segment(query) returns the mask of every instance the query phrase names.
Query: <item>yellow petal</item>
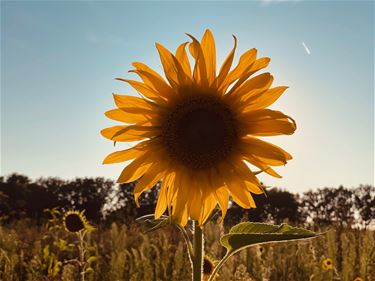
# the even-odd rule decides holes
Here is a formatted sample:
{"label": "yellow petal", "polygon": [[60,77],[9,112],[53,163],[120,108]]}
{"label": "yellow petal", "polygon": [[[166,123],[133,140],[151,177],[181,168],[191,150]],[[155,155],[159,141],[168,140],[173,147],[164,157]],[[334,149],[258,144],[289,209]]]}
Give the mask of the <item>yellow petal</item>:
{"label": "yellow petal", "polygon": [[150,142],[151,141],[145,141],[138,144],[131,148],[119,151],[114,152],[110,154],[103,160],[103,164],[121,163],[138,157],[144,154],[145,153],[145,149]]}
{"label": "yellow petal", "polygon": [[217,80],[218,86],[220,87],[222,83],[223,83],[231,67],[233,60],[235,52],[237,45],[237,39],[233,34],[234,42],[234,46],[233,48],[225,60],[222,66],[221,66]]}
{"label": "yellow petal", "polygon": [[189,214],[190,212],[190,217],[194,220],[199,220],[201,215],[202,207],[202,195],[199,189],[195,189],[195,192],[191,195],[191,199],[192,203],[190,205],[190,209]]}
{"label": "yellow petal", "polygon": [[257,167],[268,174],[277,178],[282,178],[282,176],[280,175],[264,162],[258,158],[254,156],[249,154],[244,157],[244,159],[253,165]]}
{"label": "yellow petal", "polygon": [[124,168],[117,181],[119,183],[127,183],[132,182],[140,178],[147,170],[151,165],[153,163],[149,161],[149,156],[151,156],[147,153],[132,161],[128,166]]}
{"label": "yellow petal", "polygon": [[238,80],[232,87],[230,91],[230,93],[232,93],[236,91],[238,87],[239,87],[252,75],[261,69],[265,67],[269,64],[270,60],[270,58],[266,57],[264,57],[257,60],[246,69],[240,76]]}
{"label": "yellow petal", "polygon": [[125,95],[113,94],[114,99],[116,106],[120,108],[127,107],[135,107],[144,109],[153,110],[155,105],[151,101],[147,101],[144,99],[132,96]]}
{"label": "yellow petal", "polygon": [[[199,225],[203,225],[207,220],[210,216],[212,212],[215,208],[217,204],[217,202],[216,198],[213,193],[210,193],[208,197],[204,200],[200,218],[199,221]],[[195,203],[194,201],[193,203]]]}
{"label": "yellow petal", "polygon": [[164,72],[167,78],[167,79],[174,88],[177,88],[184,84],[188,83],[188,78],[185,73],[180,64],[173,54],[163,46],[161,44],[157,43],[156,42],[156,47],[159,53],[160,58],[163,66]]}
{"label": "yellow petal", "polygon": [[251,111],[247,113],[242,115],[246,123],[247,128],[246,129],[248,134],[256,136],[265,136],[284,135],[288,135],[293,134],[296,129],[296,124],[294,120],[290,117],[278,111],[267,109],[261,109],[259,110]]}
{"label": "yellow petal", "polygon": [[221,92],[225,92],[229,85],[230,85],[240,77],[250,65],[252,65],[256,59],[257,49],[253,48],[247,51],[242,55],[241,56],[237,65],[233,70],[229,72],[225,80],[220,87]]}
{"label": "yellow petal", "polygon": [[248,104],[244,110],[245,111],[255,110],[259,109],[263,109],[273,104],[285,91],[288,87],[286,86],[280,86],[262,92],[259,94],[249,98],[244,102]]}
{"label": "yellow petal", "polygon": [[151,89],[157,92],[160,97],[162,97],[167,100],[173,95],[173,90],[169,84],[162,78],[159,76],[155,76],[154,74],[144,70],[140,69],[135,69],[137,70],[131,70],[128,72],[133,72],[139,75],[146,85]]}
{"label": "yellow petal", "polygon": [[191,69],[189,60],[185,48],[188,43],[189,42],[184,42],[186,43],[183,43],[177,48],[176,53],[176,57],[179,62],[181,65],[185,73],[188,77],[191,77]]}
{"label": "yellow petal", "polygon": [[242,103],[244,103],[247,99],[256,94],[270,87],[273,81],[273,76],[268,73],[264,73],[250,79],[245,82],[239,87],[230,91],[228,94],[229,98],[231,96],[238,98],[236,99],[241,99]]}
{"label": "yellow petal", "polygon": [[224,218],[226,215],[228,207],[229,199],[229,194],[226,188],[227,187],[222,187],[218,189],[217,189],[214,194],[220,206],[222,215],[222,220],[224,220]]}
{"label": "yellow petal", "polygon": [[146,127],[135,125],[132,125],[128,126],[115,126],[104,129],[101,132],[102,135],[108,139],[115,141],[125,142],[126,141],[135,141],[143,139],[147,137],[150,138],[150,137],[154,137],[158,134],[156,130],[151,127]]}
{"label": "yellow petal", "polygon": [[205,61],[207,73],[207,78],[210,84],[212,84],[216,77],[216,50],[214,38],[212,33],[208,28],[205,32],[201,41],[201,45]]}
{"label": "yellow petal", "polygon": [[129,84],[139,93],[152,100],[154,100],[158,102],[162,102],[162,100],[158,92],[152,89],[145,84],[141,82],[133,80],[124,79],[120,78],[116,78],[117,80],[125,82]]}
{"label": "yellow petal", "polygon": [[158,198],[157,204],[155,210],[155,219],[159,219],[163,214],[167,208],[168,205],[167,190],[171,183],[171,179],[172,175],[173,174],[169,173],[164,178],[162,182]]}
{"label": "yellow petal", "polygon": [[[145,64],[140,62],[133,62],[132,64],[137,70],[141,70],[142,71],[147,72],[151,75],[158,79],[159,80],[164,81],[165,84],[165,82],[161,75]],[[151,83],[148,85],[152,88],[154,87],[153,83]],[[148,82],[152,82],[146,77],[145,77]],[[156,87],[153,89],[157,89]]]}
{"label": "yellow petal", "polygon": [[139,205],[138,200],[140,195],[147,190],[150,189],[155,186],[155,185],[163,176],[165,172],[164,166],[163,164],[162,166],[160,162],[152,164],[149,169],[147,171],[137,183],[134,189],[134,196],[136,205],[139,207]]}
{"label": "yellow petal", "polygon": [[264,73],[250,79],[243,83],[241,87],[240,87],[235,91],[237,95],[244,96],[242,100],[246,100],[251,97],[257,93],[261,92],[261,91],[269,88],[272,84],[274,78],[273,77],[270,73]]}
{"label": "yellow petal", "polygon": [[222,219],[223,221],[227,211],[229,199],[229,194],[226,188],[223,180],[222,177],[219,172],[215,169],[211,169],[210,183],[212,187],[213,193],[220,206],[222,215]]}
{"label": "yellow petal", "polygon": [[194,80],[198,82],[203,87],[209,86],[208,85],[206,63],[202,48],[198,40],[193,36],[189,34],[186,34],[194,41],[189,44],[189,49],[196,62],[195,63],[193,74]]}
{"label": "yellow petal", "polygon": [[237,161],[233,163],[232,163],[235,172],[242,181],[244,181],[248,191],[249,191],[256,194],[262,194],[263,190],[260,188],[261,184],[254,174],[249,168],[243,161]]}
{"label": "yellow petal", "polygon": [[270,62],[270,58],[268,57],[264,57],[257,59],[253,64],[251,68],[251,75],[260,70],[268,66]]}
{"label": "yellow petal", "polygon": [[252,206],[252,202],[250,192],[248,191],[244,181],[241,180],[230,165],[223,163],[219,167],[221,175],[223,176],[228,190],[236,203],[243,208],[251,208]]}
{"label": "yellow petal", "polygon": [[106,128],[102,130],[101,131],[100,133],[106,138],[110,140],[112,140],[112,137],[119,131],[127,127],[128,126],[111,126],[113,127]]}
{"label": "yellow petal", "polygon": [[136,69],[136,71],[132,71],[136,73],[137,73],[146,84],[149,87],[161,93],[167,92],[169,96],[172,91],[171,87],[167,84],[163,77],[161,76],[155,71],[146,65],[140,62],[133,62],[132,64]]}
{"label": "yellow petal", "polygon": [[147,123],[145,124],[151,125],[152,115],[150,112],[143,109],[138,109],[138,111],[143,113],[132,113],[126,112],[126,111],[125,107],[124,109],[115,109],[105,112],[105,115],[109,118],[113,120],[131,124],[134,123],[144,122],[143,124]]}
{"label": "yellow petal", "polygon": [[175,219],[179,224],[183,226],[186,225],[188,218],[188,212],[189,190],[189,179],[186,174],[187,173],[180,173],[176,174],[176,179],[175,184],[177,188],[177,193],[175,199],[174,205],[172,210],[172,214]]}
{"label": "yellow petal", "polygon": [[177,212],[177,211],[172,215],[175,220],[176,223],[182,226],[185,226],[187,223],[189,217],[188,208],[187,204],[185,204],[181,210]]}
{"label": "yellow petal", "polygon": [[245,152],[256,156],[268,159],[274,159],[282,161],[285,164],[287,161],[292,159],[292,156],[287,152],[281,148],[275,145],[265,141],[259,139],[254,137],[247,137],[243,139],[243,141],[245,145],[243,146]]}
{"label": "yellow petal", "polygon": [[170,215],[172,215],[172,202],[174,202],[175,196],[176,192],[177,194],[176,179],[176,175],[177,175],[176,171],[172,171],[170,174],[169,185],[168,184],[167,195],[168,213]]}

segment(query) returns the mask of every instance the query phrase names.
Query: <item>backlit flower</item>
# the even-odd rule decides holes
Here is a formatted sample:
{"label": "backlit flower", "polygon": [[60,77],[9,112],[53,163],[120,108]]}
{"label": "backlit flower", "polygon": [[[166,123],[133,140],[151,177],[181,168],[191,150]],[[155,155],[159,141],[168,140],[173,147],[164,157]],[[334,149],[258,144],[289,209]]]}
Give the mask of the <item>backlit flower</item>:
{"label": "backlit flower", "polygon": [[327,258],[323,260],[322,263],[322,269],[328,271],[328,270],[332,270],[333,268],[333,263],[332,259],[328,258]]}
{"label": "backlit flower", "polygon": [[69,210],[64,214],[63,221],[64,226],[65,230],[69,232],[76,233],[83,230],[89,230],[92,228],[89,224],[84,214],[84,212],[80,212],[75,210]]}
{"label": "backlit flower", "polygon": [[216,265],[216,261],[215,263],[209,256],[204,256],[203,261],[203,281],[207,281],[213,272],[214,269]]}
{"label": "backlit flower", "polygon": [[[138,180],[134,192],[136,203],[141,194],[155,185],[158,181],[162,182],[154,217],[159,218],[167,209],[177,223],[185,225],[189,217],[202,224],[209,218],[211,211],[219,204],[224,218],[227,210],[229,195],[239,205],[244,208],[256,208],[252,194],[263,194],[262,186],[249,164],[275,177],[281,177],[270,167],[283,165],[292,158],[290,153],[257,137],[293,134],[296,128],[294,120],[281,112],[266,108],[277,100],[287,88],[286,86],[271,87],[273,76],[269,73],[252,76],[258,71],[268,66],[270,59],[266,57],[256,58],[257,50],[253,48],[247,51],[241,56],[237,65],[231,69],[237,42],[234,36],[234,47],[220,68],[216,68],[216,50],[214,38],[210,30],[206,30],[201,42],[190,35],[191,42],[182,43],[173,54],[160,44],[156,43],[166,79],[144,64],[139,62],[132,63],[135,69],[131,70],[141,78],[143,82],[119,78],[119,80],[129,83],[142,97],[113,94],[117,108],[106,112],[107,118],[126,123],[101,130],[103,136],[115,142],[141,141],[130,149],[114,152],[105,158],[104,163],[118,163],[134,159],[122,172],[118,179],[118,183],[126,183]],[[192,59],[188,59],[187,46]]]}

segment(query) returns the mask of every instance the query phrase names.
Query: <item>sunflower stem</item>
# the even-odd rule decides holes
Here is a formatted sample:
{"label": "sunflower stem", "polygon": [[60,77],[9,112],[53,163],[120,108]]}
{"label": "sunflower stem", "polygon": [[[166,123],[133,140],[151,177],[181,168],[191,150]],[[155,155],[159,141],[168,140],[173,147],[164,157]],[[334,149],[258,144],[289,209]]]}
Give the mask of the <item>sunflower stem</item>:
{"label": "sunflower stem", "polygon": [[79,241],[78,250],[79,248],[80,259],[80,263],[79,261],[80,267],[80,279],[81,281],[85,281],[85,273],[86,267],[85,254],[84,239],[85,233],[81,231],[80,230],[77,234]]}
{"label": "sunflower stem", "polygon": [[192,267],[193,265],[193,281],[200,281],[202,280],[203,258],[203,234],[202,229],[199,225],[197,221],[194,221],[194,226],[193,247],[193,251],[194,251]]}

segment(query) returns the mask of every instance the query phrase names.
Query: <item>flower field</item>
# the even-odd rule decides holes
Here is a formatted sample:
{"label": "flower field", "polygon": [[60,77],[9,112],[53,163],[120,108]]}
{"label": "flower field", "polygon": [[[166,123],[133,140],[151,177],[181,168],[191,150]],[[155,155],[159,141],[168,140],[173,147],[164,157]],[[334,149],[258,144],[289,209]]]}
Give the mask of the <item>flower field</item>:
{"label": "flower field", "polygon": [[[364,280],[375,280],[375,253],[375,231],[342,229],[341,231],[328,228],[319,238],[293,243],[275,243],[264,246],[256,246],[232,256],[219,273],[216,281],[285,280],[336,280],[351,281],[358,277]],[[86,242],[86,258],[90,264],[90,268],[85,275],[85,280],[124,280],[128,281],[149,280],[191,280],[191,270],[184,241],[179,231],[171,226],[146,234],[140,234],[141,230],[137,222],[127,224],[113,224],[103,229],[99,227],[90,233]],[[11,226],[1,226],[0,231],[0,280],[65,280],[80,280],[78,263],[77,238],[74,234],[66,232],[59,223],[50,221],[38,226],[26,219],[18,221]],[[224,227],[219,228],[211,221],[205,228],[205,249],[213,260],[221,258],[225,249],[217,242],[221,234],[225,231]],[[323,261],[328,258],[333,261],[333,268],[324,270]]]}

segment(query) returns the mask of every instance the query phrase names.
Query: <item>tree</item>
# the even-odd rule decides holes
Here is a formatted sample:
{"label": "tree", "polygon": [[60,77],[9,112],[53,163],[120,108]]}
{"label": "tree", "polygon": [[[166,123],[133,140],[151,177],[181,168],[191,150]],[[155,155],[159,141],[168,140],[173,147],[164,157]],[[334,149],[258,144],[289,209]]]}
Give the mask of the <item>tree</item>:
{"label": "tree", "polygon": [[354,203],[357,210],[360,216],[360,225],[366,228],[371,224],[375,224],[375,188],[374,186],[366,185],[360,185],[359,187],[355,189],[354,194]]}

